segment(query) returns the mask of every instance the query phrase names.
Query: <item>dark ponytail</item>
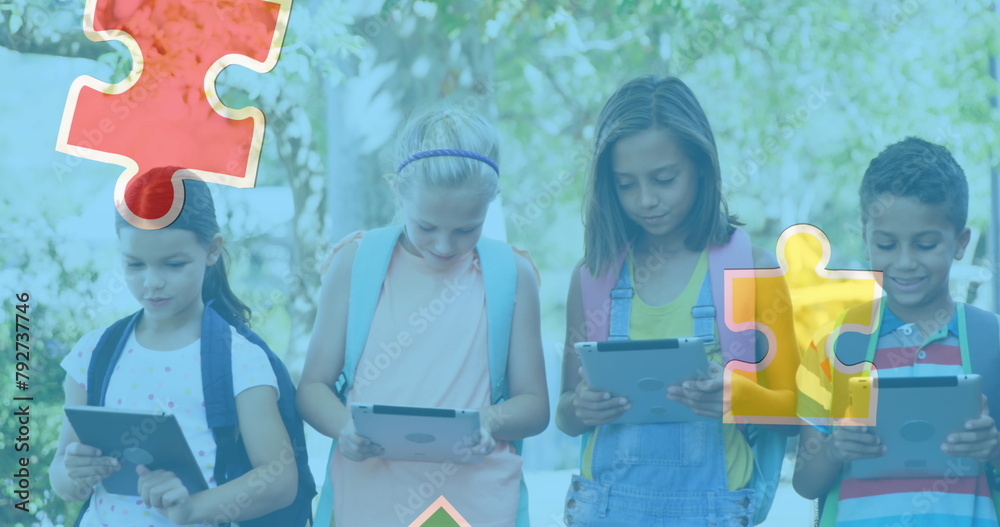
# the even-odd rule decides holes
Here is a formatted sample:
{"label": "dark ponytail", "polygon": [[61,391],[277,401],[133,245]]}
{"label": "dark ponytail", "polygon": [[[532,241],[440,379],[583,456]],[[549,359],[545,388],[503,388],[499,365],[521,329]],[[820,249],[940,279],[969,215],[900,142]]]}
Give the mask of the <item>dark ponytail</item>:
{"label": "dark ponytail", "polygon": [[[214,201],[206,183],[197,179],[184,179],[184,201],[183,208],[175,221],[167,227],[191,231],[205,248],[210,245],[214,236],[220,232],[215,213]],[[205,303],[213,302],[212,307],[231,324],[241,323],[248,326],[251,316],[251,310],[232,291],[227,279],[228,255],[224,248],[215,264],[206,269],[202,292],[202,298]],[[143,184],[165,179],[169,180],[178,171],[183,169],[176,167],[160,167],[152,169],[133,179],[130,187],[137,190],[130,197],[131,202],[146,201],[172,200],[172,196],[163,195],[154,189],[166,188],[166,185]],[[116,230],[129,225],[119,213],[116,217]]]}

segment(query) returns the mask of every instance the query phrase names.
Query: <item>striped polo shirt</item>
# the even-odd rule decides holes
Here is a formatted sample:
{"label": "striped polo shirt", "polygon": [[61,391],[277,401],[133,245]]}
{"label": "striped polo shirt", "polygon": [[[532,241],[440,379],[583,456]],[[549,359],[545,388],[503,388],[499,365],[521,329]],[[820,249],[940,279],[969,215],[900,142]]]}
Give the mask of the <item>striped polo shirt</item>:
{"label": "striped polo shirt", "polygon": [[[949,478],[864,480],[851,478],[841,480],[836,525],[852,527],[997,526],[997,515],[986,478],[982,475],[972,478]],[[881,323],[874,362],[880,378],[960,375],[964,373],[959,342],[957,316],[953,315],[948,325],[925,340],[916,323],[904,323],[887,308]],[[832,385],[829,381],[829,363],[821,366],[819,372],[800,372],[799,376],[826,381],[819,391],[832,394]],[[800,402],[800,408],[818,404],[829,405],[831,401],[813,401],[805,394]],[[818,362],[803,360],[803,366]],[[814,390],[812,396],[823,397]]]}

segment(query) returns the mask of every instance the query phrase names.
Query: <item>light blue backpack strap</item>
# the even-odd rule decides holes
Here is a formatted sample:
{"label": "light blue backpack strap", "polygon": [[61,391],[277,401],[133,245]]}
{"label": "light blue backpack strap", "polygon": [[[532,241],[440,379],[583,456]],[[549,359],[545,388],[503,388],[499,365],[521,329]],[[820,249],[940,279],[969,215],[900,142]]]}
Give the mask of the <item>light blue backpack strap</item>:
{"label": "light blue backpack strap", "polygon": [[[402,230],[401,226],[389,226],[366,232],[357,251],[352,268],[349,296],[348,324],[345,345],[344,367],[337,381],[336,393],[343,403],[354,379],[358,361],[364,348],[381,291],[381,287],[397,240]],[[326,466],[325,482],[319,494],[320,498],[312,527],[328,527],[332,524],[333,504],[333,490],[329,470],[338,443],[334,439]]]}
{"label": "light blue backpack strap", "polygon": [[344,364],[342,372],[337,382],[337,393],[342,401],[346,401],[346,395],[353,383],[358,361],[363,351],[366,342],[380,294],[382,285],[395,245],[402,230],[401,226],[389,226],[368,231],[363,237],[353,262],[349,295],[349,305]]}
{"label": "light blue backpack strap", "polygon": [[333,457],[338,443],[335,439],[331,446],[327,464],[325,466],[325,474],[324,483],[319,493],[319,500],[312,525],[312,527],[331,527],[333,516],[333,490],[329,467],[331,466]]}
{"label": "light blue backpack strap", "polygon": [[502,241],[485,238],[481,238],[476,248],[479,255],[483,278],[487,310],[488,334],[488,351],[492,404],[498,404],[507,398],[508,392],[506,372],[517,281],[517,270],[513,251],[509,245]]}
{"label": "light blue backpack strap", "polygon": [[629,340],[629,333],[631,305],[634,292],[628,260],[626,259],[623,263],[616,283],[610,294],[611,300],[609,317],[610,321],[608,341],[622,341]]}
{"label": "light blue backpack strap", "polygon": [[[482,237],[476,247],[479,256],[482,272],[487,310],[488,334],[488,354],[491,384],[491,397],[493,405],[505,401],[509,395],[507,379],[507,364],[518,274],[513,250],[506,242]],[[529,527],[528,495],[523,473],[520,482],[520,498],[516,523],[517,527]],[[512,441],[515,451],[520,455],[523,445],[523,441]]]}

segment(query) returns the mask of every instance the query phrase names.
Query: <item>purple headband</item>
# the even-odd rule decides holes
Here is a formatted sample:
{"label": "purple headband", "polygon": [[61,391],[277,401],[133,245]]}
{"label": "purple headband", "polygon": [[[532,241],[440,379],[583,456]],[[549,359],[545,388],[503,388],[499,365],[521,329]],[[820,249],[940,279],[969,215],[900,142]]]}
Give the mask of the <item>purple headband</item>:
{"label": "purple headband", "polygon": [[472,152],[462,150],[446,149],[439,149],[435,150],[430,150],[414,153],[401,162],[397,168],[397,174],[408,164],[416,160],[430,157],[447,156],[463,157],[477,160],[487,164],[493,168],[499,177],[499,169],[497,164],[489,158],[483,155]]}

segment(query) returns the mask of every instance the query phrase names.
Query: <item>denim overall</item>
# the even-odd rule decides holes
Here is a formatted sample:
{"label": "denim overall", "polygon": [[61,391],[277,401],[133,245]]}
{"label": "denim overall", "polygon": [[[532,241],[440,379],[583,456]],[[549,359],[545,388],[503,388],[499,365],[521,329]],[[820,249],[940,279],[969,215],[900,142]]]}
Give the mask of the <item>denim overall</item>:
{"label": "denim overall", "polygon": [[[592,480],[574,475],[565,502],[565,521],[568,526],[675,527],[688,526],[713,527],[753,525],[755,510],[753,488],[729,492],[721,420],[707,420],[687,423],[611,424],[601,426],[594,445],[591,461]],[[609,341],[627,340],[633,290],[627,261],[612,292]],[[693,313],[696,336],[705,339],[706,345],[714,345],[714,310],[708,276],[705,276]]]}

